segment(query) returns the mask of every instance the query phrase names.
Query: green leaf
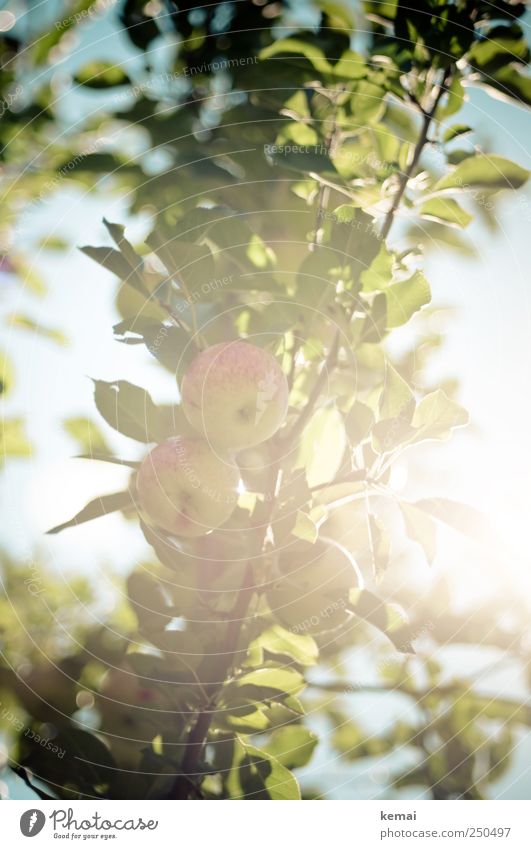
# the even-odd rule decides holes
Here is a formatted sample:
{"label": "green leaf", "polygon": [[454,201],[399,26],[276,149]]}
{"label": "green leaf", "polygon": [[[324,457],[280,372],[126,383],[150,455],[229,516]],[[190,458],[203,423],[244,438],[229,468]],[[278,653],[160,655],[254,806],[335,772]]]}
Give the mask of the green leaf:
{"label": "green leaf", "polygon": [[502,68],[494,74],[481,81],[481,87],[498,97],[502,94],[502,99],[515,99],[531,107],[531,77],[518,71],[518,69],[510,65]]}
{"label": "green leaf", "polygon": [[433,198],[421,205],[420,212],[421,216],[438,222],[459,228],[466,228],[474,217],[468,213],[452,198]]}
{"label": "green leaf", "polygon": [[360,278],[364,292],[384,291],[389,287],[392,282],[392,275],[394,260],[393,254],[382,243],[379,253],[372,262],[369,268],[362,272]]}
{"label": "green leaf", "polygon": [[285,102],[283,112],[286,114],[292,115],[295,119],[302,118],[310,118],[311,114],[309,104],[309,99],[311,94],[312,93],[305,89],[297,91]]}
{"label": "green leaf", "polygon": [[130,270],[126,281],[144,295],[148,294],[142,277],[143,263],[142,257],[139,256],[125,237],[125,226],[107,221],[104,217],[103,222],[111,237],[120,251],[128,265]]}
{"label": "green leaf", "polygon": [[358,551],[357,556],[359,564],[363,567],[366,562],[372,574],[377,579],[383,574],[388,567],[389,563],[390,547],[390,539],[383,523],[374,514],[369,512],[366,521],[368,534],[367,539],[368,544],[365,551]]}
{"label": "green leaf", "polygon": [[470,537],[482,545],[492,545],[495,541],[492,526],[486,516],[479,511],[465,504],[448,499],[438,497],[425,499],[414,502],[413,506],[465,535]]}
{"label": "green leaf", "polygon": [[475,154],[462,161],[451,173],[442,177],[436,184],[433,191],[437,192],[457,189],[482,188],[494,190],[501,189],[518,189],[528,181],[529,171],[515,163],[499,155]]}
{"label": "green leaf", "polygon": [[63,426],[66,433],[76,441],[80,451],[85,455],[91,455],[95,454],[106,455],[110,455],[111,452],[103,435],[98,427],[91,421],[84,417],[72,417],[63,421]]}
{"label": "green leaf", "polygon": [[414,505],[407,502],[401,501],[400,508],[403,515],[406,531],[409,538],[418,543],[422,548],[426,556],[427,561],[431,566],[436,554],[437,530],[435,524],[429,516]]}
{"label": "green leaf", "polygon": [[333,76],[346,80],[356,80],[367,76],[367,66],[365,58],[362,54],[356,52],[349,49],[342,53],[339,59],[332,69]]}
{"label": "green leaf", "polygon": [[126,491],[101,496],[88,503],[82,510],[69,520],[47,531],[47,534],[56,534],[70,527],[74,527],[78,525],[113,512],[126,510],[134,507],[130,493]]}
{"label": "green leaf", "polygon": [[114,65],[108,62],[96,61],[92,61],[85,65],[76,72],[74,79],[79,85],[85,86],[96,89],[101,89],[123,85],[127,85],[130,81],[128,76],[119,65]]}
{"label": "green leaf", "polygon": [[42,745],[29,735],[20,735],[20,762],[22,766],[30,769],[36,779],[49,783],[54,793],[65,786],[66,776],[71,793],[76,792],[86,793],[88,798],[101,795],[97,788],[105,787],[113,780],[117,767],[107,746],[95,735],[71,725],[59,729],[51,742],[65,757],[60,757],[47,746]]}
{"label": "green leaf", "polygon": [[36,267],[36,262],[26,262],[22,256],[14,254],[10,254],[9,259],[10,263],[14,271],[23,283],[25,288],[31,290],[33,294],[40,296],[46,293],[47,287],[41,276],[40,272]]}
{"label": "green leaf", "polygon": [[140,630],[147,634],[152,631],[163,630],[173,616],[169,601],[164,592],[160,582],[146,570],[136,570],[129,575],[126,583],[128,600],[137,618]]}
{"label": "green leaf", "polygon": [[29,331],[34,334],[39,335],[59,345],[64,346],[68,344],[68,340],[65,334],[61,331],[57,329],[47,327],[27,316],[19,314],[9,316],[8,321],[11,326],[21,329]]}
{"label": "green leaf", "polygon": [[360,444],[369,434],[374,423],[374,414],[371,408],[359,401],[355,401],[345,418],[345,427],[347,438],[352,449]]}
{"label": "green leaf", "polygon": [[232,799],[252,798],[259,799],[300,799],[300,791],[295,777],[271,755],[247,744],[241,737],[222,739],[216,742],[214,753],[215,766],[225,780],[226,790]]}
{"label": "green leaf", "polygon": [[197,436],[197,431],[191,426],[186,417],[180,404],[171,404],[157,406],[157,414],[156,419],[153,423],[153,434],[157,436],[155,441],[160,442],[172,436],[179,435]]}
{"label": "green leaf", "polygon": [[217,728],[232,730],[241,734],[254,734],[265,731],[270,727],[271,723],[269,718],[263,710],[258,709],[239,717],[234,713],[219,711],[214,721]]}
{"label": "green leaf", "polygon": [[428,439],[447,439],[450,435],[452,429],[466,425],[469,419],[467,411],[460,405],[448,397],[443,390],[439,389],[423,398],[417,406],[413,416],[412,425],[416,429],[415,442]]}
{"label": "green leaf", "polygon": [[372,430],[372,436],[371,443],[374,450],[380,454],[385,454],[393,451],[399,446],[407,444],[412,440],[415,435],[415,431],[407,419],[398,416],[390,419],[384,419],[376,423]]}
{"label": "green leaf", "polygon": [[315,543],[318,538],[318,529],[311,517],[306,513],[301,510],[297,511],[295,523],[291,531],[292,534],[299,539],[304,540],[310,543]]}
{"label": "green leaf", "polygon": [[447,143],[460,136],[468,133],[473,132],[472,128],[467,125],[463,124],[456,124],[451,126],[444,132],[443,137],[443,142]]}
{"label": "green leaf", "polygon": [[382,117],[385,111],[386,106],[384,96],[385,92],[380,86],[367,80],[360,80],[353,87],[353,92],[350,102],[350,106],[351,120],[356,128],[365,128],[370,125],[376,124]]}
{"label": "green leaf", "polygon": [[146,243],[158,256],[166,268],[168,273],[178,284],[192,304],[204,293],[204,288],[209,286],[209,291],[215,291],[212,283],[216,276],[216,269],[213,256],[209,247],[204,244],[198,245],[192,242],[166,235],[156,229],[145,239]]}
{"label": "green leaf", "polygon": [[269,667],[246,672],[225,688],[225,692],[234,688],[241,694],[247,694],[260,700],[274,696],[281,692],[287,695],[297,695],[305,686],[305,682],[301,674],[295,669],[288,667]]}
{"label": "green leaf", "polygon": [[14,369],[11,360],[4,352],[0,350],[0,395],[4,395],[3,401],[12,388],[14,381]]}
{"label": "green leaf", "polygon": [[15,418],[11,419],[2,419],[0,425],[0,465],[4,462],[7,457],[20,457],[32,455],[32,446],[25,435],[24,430],[25,424],[23,418]]}
{"label": "green leaf", "polygon": [[436,114],[437,121],[441,121],[459,112],[465,102],[466,98],[465,91],[461,80],[458,74],[455,74],[451,84],[445,95],[445,101],[438,108]]}
{"label": "green leaf", "polygon": [[316,486],[329,481],[334,478],[341,464],[346,446],[346,438],[343,420],[341,415],[335,407],[328,407],[317,410],[304,430],[301,440],[295,468],[306,468],[306,479],[309,487]]}
{"label": "green leaf", "polygon": [[263,747],[264,751],[276,758],[278,762],[290,770],[304,766],[310,761],[318,741],[317,736],[303,725],[288,725],[280,728],[273,732],[267,744]]}
{"label": "green leaf", "polygon": [[318,659],[318,648],[314,639],[309,635],[296,634],[284,628],[280,625],[275,624],[264,632],[251,643],[248,650],[249,659],[245,664],[256,666],[263,663],[264,652],[290,658],[300,664],[306,666],[314,665]]}
{"label": "green leaf", "polygon": [[139,344],[143,342],[148,350],[161,364],[175,375],[187,365],[196,352],[195,348],[188,333],[180,327],[159,323],[155,323],[153,319],[133,317],[122,321],[112,328],[118,341],[130,344]]}
{"label": "green leaf", "polygon": [[352,588],[349,593],[349,607],[355,615],[367,621],[385,635],[401,653],[409,653],[413,651],[411,642],[412,636],[404,613],[397,605],[384,603],[381,599],[366,589]]}
{"label": "green leaf", "polygon": [[403,325],[418,311],[431,301],[431,292],[429,284],[424,275],[421,271],[416,271],[411,277],[406,280],[396,283],[386,289],[385,294],[387,301],[387,327],[391,328]]}
{"label": "green leaf", "polygon": [[120,252],[113,248],[107,247],[84,246],[80,248],[83,253],[124,281],[130,282],[130,278],[132,273],[130,265]]}
{"label": "green leaf", "polygon": [[295,171],[319,175],[337,176],[336,169],[328,154],[321,145],[293,144],[288,143],[284,144],[266,146],[266,152],[271,161],[277,166],[281,166]]}
{"label": "green leaf", "polygon": [[95,403],[98,410],[108,424],[116,430],[124,435],[141,442],[147,443],[159,441],[160,431],[159,411],[149,395],[145,390],[126,381],[119,381],[107,382],[95,379]]}
{"label": "green leaf", "polygon": [[59,236],[54,236],[50,235],[43,238],[39,241],[39,247],[44,250],[53,251],[63,251],[67,250],[69,246],[69,242],[68,242]]}
{"label": "green leaf", "polygon": [[[272,800],[300,800],[300,789],[295,776],[272,755],[267,752],[243,742],[245,757],[239,765],[240,779],[246,798],[264,798],[263,790],[266,797]],[[253,779],[248,787],[246,769],[252,774],[252,779],[258,778],[263,787],[257,786]]]}
{"label": "green leaf", "polygon": [[284,148],[288,146],[293,142],[300,146],[313,146],[314,148],[318,145],[319,137],[315,129],[302,121],[294,120],[283,127],[277,137],[276,142],[278,146]]}
{"label": "green leaf", "polygon": [[379,414],[381,420],[400,418],[410,422],[415,408],[415,401],[413,393],[408,384],[391,364],[387,363],[385,374],[385,381],[379,405]]}
{"label": "green leaf", "polygon": [[517,25],[509,27],[503,26],[497,26],[487,32],[482,40],[475,43],[469,53],[470,64],[489,74],[512,63],[517,62],[525,65],[529,58],[529,49],[521,28]]}
{"label": "green leaf", "polygon": [[262,270],[273,266],[275,262],[275,255],[271,248],[265,244],[258,234],[252,234],[246,253],[248,258],[255,267]]}
{"label": "green leaf", "polygon": [[301,56],[307,59],[316,71],[323,74],[328,74],[332,71],[332,67],[326,58],[322,50],[315,45],[309,43],[295,38],[287,38],[274,41],[273,43],[260,52],[259,59],[264,60],[279,56],[297,58]]}
{"label": "green leaf", "polygon": [[[163,653],[162,669],[188,673],[199,668],[205,660],[205,644],[203,640],[203,634],[198,634],[191,631],[165,630],[150,633],[150,639],[154,646]],[[195,674],[193,680],[197,680]]]}

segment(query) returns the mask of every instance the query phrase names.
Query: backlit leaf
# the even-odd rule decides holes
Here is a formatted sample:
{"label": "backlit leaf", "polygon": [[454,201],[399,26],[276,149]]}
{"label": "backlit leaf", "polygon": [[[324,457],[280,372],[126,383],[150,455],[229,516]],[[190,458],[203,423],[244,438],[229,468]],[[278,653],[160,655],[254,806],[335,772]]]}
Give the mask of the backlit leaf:
{"label": "backlit leaf", "polygon": [[501,189],[518,189],[528,181],[529,171],[517,164],[501,156],[492,154],[488,155],[479,153],[465,159],[450,173],[442,177],[435,185],[434,191],[476,188],[476,187],[494,190]]}

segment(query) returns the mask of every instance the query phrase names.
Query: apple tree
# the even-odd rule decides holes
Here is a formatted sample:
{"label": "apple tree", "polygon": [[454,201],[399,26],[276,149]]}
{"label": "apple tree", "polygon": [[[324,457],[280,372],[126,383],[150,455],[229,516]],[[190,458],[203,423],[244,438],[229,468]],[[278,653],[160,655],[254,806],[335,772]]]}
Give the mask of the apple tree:
{"label": "apple tree", "polygon": [[[524,186],[527,170],[477,144],[454,145],[475,131],[458,120],[468,84],[478,84],[528,104],[527,52],[515,4],[430,2],[365,4],[366,43],[353,50],[351,12],[323,2],[314,28],[270,26],[285,4],[230,4],[226,22],[220,8],[168,3],[167,19],[183,40],[169,73],[156,74],[151,63],[159,29],[145,4],[125,2],[121,19],[132,44],[146,56],[147,76],[139,83],[106,62],[78,69],[77,84],[109,91],[114,117],[143,127],[151,150],[163,150],[172,164],[151,174],[115,151],[89,153],[75,161],[71,177],[87,183],[111,170],[127,188],[132,216],[149,211],[151,224],[143,244],[133,244],[123,223],[104,219],[110,243],[81,248],[116,281],[116,345],[140,346],[159,363],[171,388],[172,402],[157,405],[146,387],[123,380],[94,380],[95,417],[125,437],[123,456],[111,453],[103,439],[84,446],[83,456],[131,468],[128,488],[94,500],[51,532],[76,535],[76,526],[117,510],[136,523],[152,551],[149,562],[134,565],[126,581],[127,604],[118,628],[84,629],[77,648],[57,665],[64,687],[37,704],[26,696],[30,685],[4,668],[3,684],[22,702],[28,726],[47,723],[64,760],[21,733],[12,766],[41,796],[54,798],[299,799],[297,772],[309,763],[319,743],[314,714],[334,727],[328,744],[347,761],[384,754],[401,745],[413,749],[417,765],[393,776],[394,787],[425,786],[435,798],[480,798],[507,763],[515,728],[529,724],[529,710],[516,703],[484,699],[465,678],[446,682],[431,655],[433,645],[481,640],[482,615],[457,617],[438,593],[420,603],[412,587],[393,592],[395,551],[406,540],[418,546],[428,565],[435,558],[437,523],[461,526],[478,517],[445,498],[409,498],[393,486],[393,467],[423,443],[445,440],[469,422],[452,384],[433,386],[422,369],[439,342],[429,328],[431,293],[421,251],[435,241],[450,250],[463,245],[461,233],[477,213],[494,219],[498,195]],[[417,707],[416,717],[371,740],[357,723],[348,698],[364,685],[352,680],[351,657],[362,648],[370,652],[380,691],[393,691]],[[518,641],[520,622],[509,635],[501,624],[489,628],[489,641],[503,650]],[[392,337],[411,322],[417,329],[399,355],[394,352]],[[122,87],[132,89],[134,105],[123,107]],[[504,724],[495,736],[480,719]],[[305,796],[326,794],[326,788],[306,786]]]}

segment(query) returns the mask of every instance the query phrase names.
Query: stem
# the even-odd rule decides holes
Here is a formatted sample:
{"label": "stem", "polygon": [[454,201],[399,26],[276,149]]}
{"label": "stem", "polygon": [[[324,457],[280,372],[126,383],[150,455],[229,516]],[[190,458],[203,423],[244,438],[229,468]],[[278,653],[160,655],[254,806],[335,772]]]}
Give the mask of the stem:
{"label": "stem", "polygon": [[416,143],[411,160],[405,171],[401,175],[397,191],[392,202],[391,206],[386,215],[382,229],[381,236],[382,240],[386,239],[393,224],[396,213],[399,207],[408,184],[415,170],[428,137],[429,130],[441,99],[447,88],[450,78],[451,69],[448,68],[436,90],[431,107],[427,110],[420,106],[423,116],[420,135]]}
{"label": "stem", "polygon": [[[194,776],[201,758],[212,720],[216,712],[216,700],[219,692],[219,688],[212,696],[206,706],[198,713],[197,718],[189,733],[182,765],[182,770],[186,778]],[[227,669],[231,667],[234,659],[243,622],[254,592],[252,569],[251,564],[247,564],[243,582],[228,626],[225,644],[225,652],[228,656]],[[182,787],[183,777],[178,775],[168,798],[181,798],[180,792]]]}
{"label": "stem", "polygon": [[[330,187],[321,181],[319,189],[316,222],[313,241],[309,246],[309,251],[314,251],[318,245],[322,243],[323,227],[323,220],[324,214],[328,205],[330,194]],[[332,119],[332,129],[326,139],[327,148],[331,157],[335,151],[338,143],[338,137],[336,121],[337,111],[337,96],[334,100],[334,109]]]}
{"label": "stem", "polygon": [[[195,775],[207,739],[209,730],[216,711],[216,702],[222,685],[212,695],[207,705],[199,712],[196,720],[189,733],[182,765],[183,776],[177,776],[168,798],[182,798],[183,780],[185,785],[185,790],[190,787],[189,777]],[[254,593],[253,571],[251,563],[247,563],[243,581],[228,625],[225,643],[225,653],[228,657],[225,676],[233,665],[243,624]],[[278,459],[272,468],[272,474],[275,484],[275,496],[271,501],[268,518],[264,532],[263,547],[265,548],[271,519],[274,512],[278,492],[279,474],[279,464]]]}
{"label": "stem", "polygon": [[327,357],[319,374],[306,404],[298,418],[287,435],[286,440],[293,444],[302,432],[313,411],[315,405],[324,386],[327,377],[329,373],[335,366],[339,349],[339,329],[336,329],[334,335]]}
{"label": "stem", "polygon": [[169,318],[173,321],[175,325],[179,327],[188,335],[192,338],[192,329],[181,319],[177,316],[171,306],[167,302],[160,298],[157,298],[157,302],[160,307],[167,312]]}

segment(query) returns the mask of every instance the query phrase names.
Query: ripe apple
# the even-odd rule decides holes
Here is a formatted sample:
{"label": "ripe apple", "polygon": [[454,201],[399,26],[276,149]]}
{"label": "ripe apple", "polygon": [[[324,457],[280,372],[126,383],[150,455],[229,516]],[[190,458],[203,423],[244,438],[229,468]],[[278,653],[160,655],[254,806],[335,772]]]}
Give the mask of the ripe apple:
{"label": "ripe apple", "polygon": [[196,537],[222,525],[231,515],[237,502],[237,488],[240,477],[239,469],[232,458],[215,454],[203,439],[179,436],[168,439],[154,448],[141,463],[136,479],[136,489],[140,511],[149,525],[155,525],[177,536]]}
{"label": "ripe apple", "polygon": [[259,444],[270,438],[278,429],[286,417],[288,402],[288,386],[285,376],[275,358],[266,351],[244,341],[238,340],[215,344],[196,356],[187,369],[182,382],[181,390],[183,409],[188,421],[203,434],[213,446],[233,450],[239,450]]}
{"label": "ripe apple", "polygon": [[[101,718],[101,732],[105,734],[113,756],[122,769],[137,769],[140,763],[142,751],[158,733],[170,728],[179,722],[179,716],[164,690],[164,686],[160,687],[148,679],[140,679],[128,664],[108,670],[103,680],[96,702]],[[154,679],[157,671],[154,669]]]}

